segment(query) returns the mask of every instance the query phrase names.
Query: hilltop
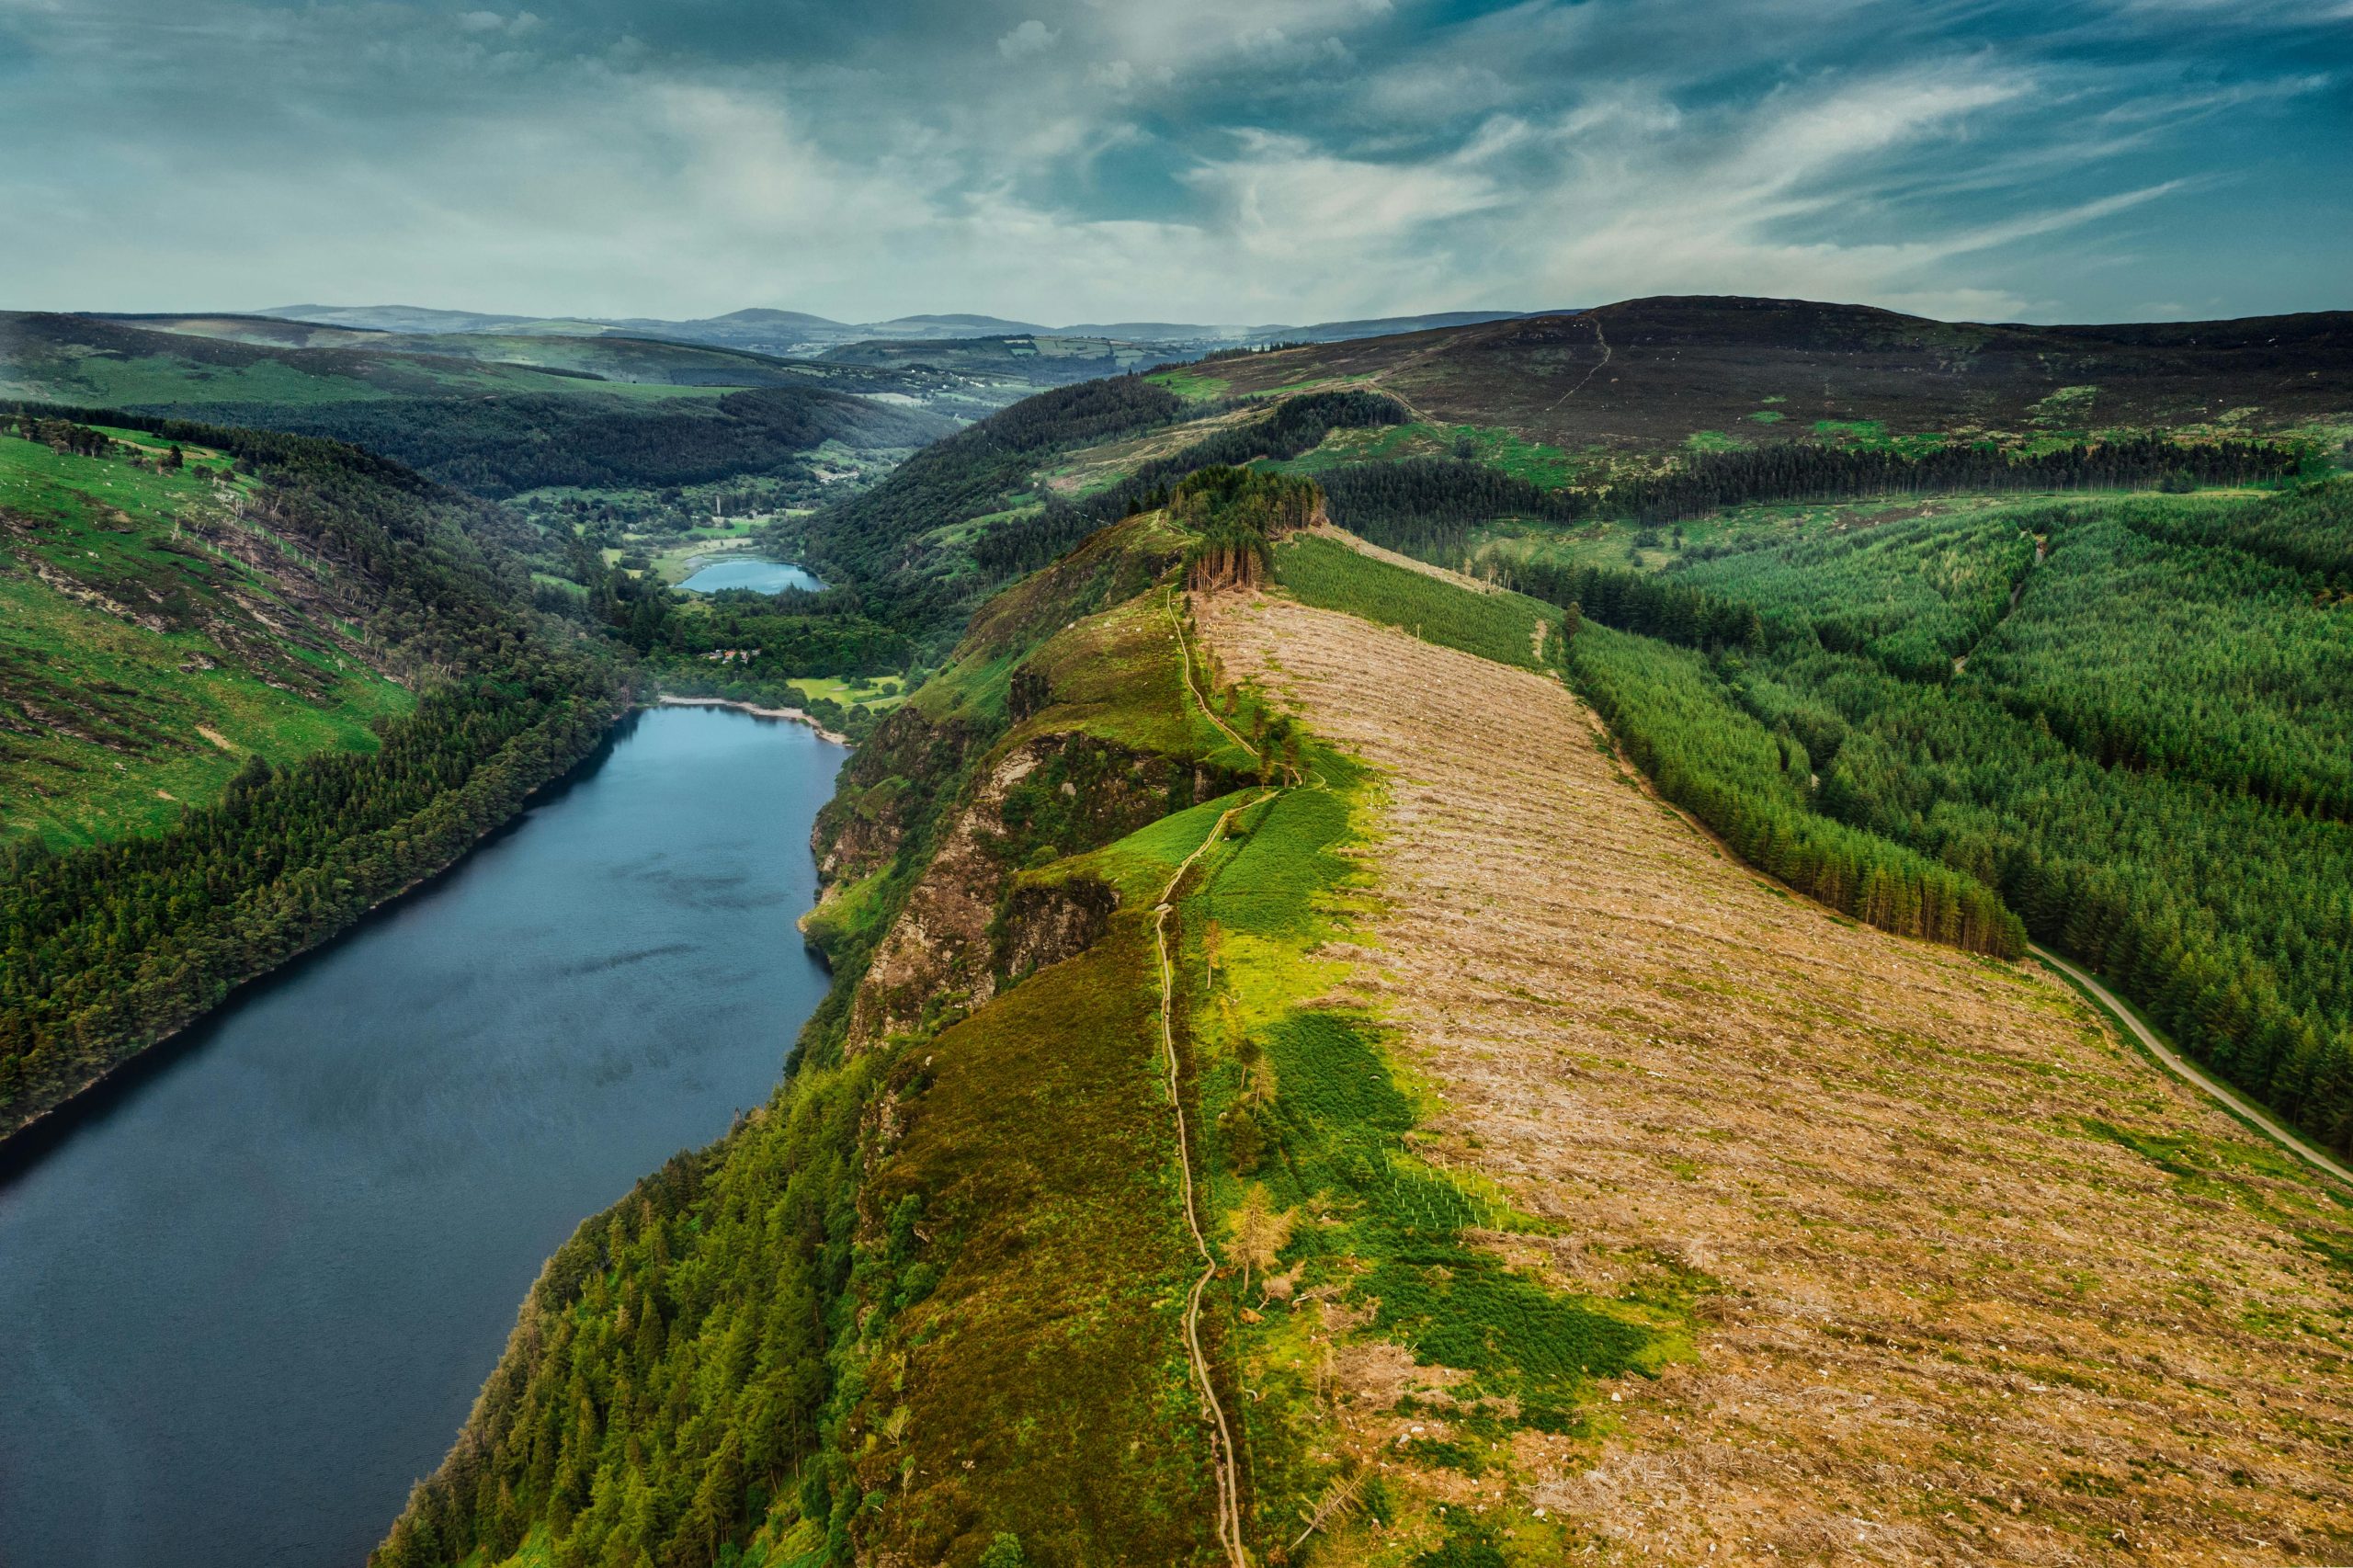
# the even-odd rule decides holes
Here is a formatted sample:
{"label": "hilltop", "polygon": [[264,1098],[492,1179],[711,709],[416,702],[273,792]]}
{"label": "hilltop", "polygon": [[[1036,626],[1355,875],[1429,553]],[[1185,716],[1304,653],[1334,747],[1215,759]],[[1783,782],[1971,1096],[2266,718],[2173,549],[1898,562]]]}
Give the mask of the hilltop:
{"label": "hilltop", "polygon": [[2176,427],[2264,431],[2294,427],[2353,409],[2353,312],[2328,312],[2225,322],[2053,327],[1944,323],[1868,307],[1731,296],[1632,300],[1587,311],[1220,359],[1193,372],[1199,392],[1255,395],[1325,384],[1374,384],[1435,423],[1495,426],[1552,447],[1672,450],[1692,441],[1834,437],[1841,426],[1868,425],[1888,435]]}

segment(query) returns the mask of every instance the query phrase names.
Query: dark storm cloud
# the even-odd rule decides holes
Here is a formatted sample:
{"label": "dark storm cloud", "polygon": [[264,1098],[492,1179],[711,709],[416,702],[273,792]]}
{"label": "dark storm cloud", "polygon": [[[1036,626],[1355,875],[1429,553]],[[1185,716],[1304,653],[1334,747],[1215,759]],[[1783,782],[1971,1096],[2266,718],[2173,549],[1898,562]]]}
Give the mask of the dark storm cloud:
{"label": "dark storm cloud", "polygon": [[829,5],[716,0],[424,6],[0,0],[0,204],[14,243],[0,252],[0,294],[7,304],[136,308],[256,306],[324,296],[594,313],[680,313],[770,303],[855,318],[962,308],[1040,319],[1296,319],[1481,304],[1536,307],[1661,291],[1745,291],[1867,300],[1945,314],[2079,317],[2227,313],[2340,303],[2353,3],[2173,0],[2045,5],[1773,0],[1469,6],[1367,0]]}

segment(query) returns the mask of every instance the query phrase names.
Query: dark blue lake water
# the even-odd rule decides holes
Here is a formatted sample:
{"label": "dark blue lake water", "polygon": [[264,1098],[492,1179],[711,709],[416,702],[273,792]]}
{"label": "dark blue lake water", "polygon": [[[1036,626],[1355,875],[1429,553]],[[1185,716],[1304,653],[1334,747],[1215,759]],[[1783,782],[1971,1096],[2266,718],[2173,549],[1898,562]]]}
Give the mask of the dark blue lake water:
{"label": "dark blue lake water", "polygon": [[575,1226],[680,1148],[707,1142],[767,1094],[826,981],[793,928],[815,892],[807,835],[845,753],[802,727],[708,708],[647,712],[592,767],[448,875],[240,999],[42,1140],[0,1152],[0,1562],[9,1568],[313,1568],[358,1564],[453,1437],[544,1259]]}
{"label": "dark blue lake water", "polygon": [[697,571],[679,585],[685,590],[709,593],[727,589],[748,589],[770,595],[792,588],[814,591],[824,586],[820,580],[798,566],[763,560],[743,559],[719,562]]}

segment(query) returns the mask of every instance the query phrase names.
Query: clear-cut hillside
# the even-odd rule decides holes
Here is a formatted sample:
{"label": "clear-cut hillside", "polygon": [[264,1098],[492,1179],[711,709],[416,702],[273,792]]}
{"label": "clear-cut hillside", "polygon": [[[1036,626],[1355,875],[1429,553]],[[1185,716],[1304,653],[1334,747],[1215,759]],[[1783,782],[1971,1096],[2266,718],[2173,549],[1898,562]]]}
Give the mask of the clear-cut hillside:
{"label": "clear-cut hillside", "polygon": [[[1605,748],[1586,710],[1555,681],[1284,600],[1225,598],[1204,608],[1201,624],[1229,678],[1264,682],[1315,732],[1374,768],[1385,798],[1368,828],[1372,906],[1352,940],[1325,949],[1354,963],[1336,994],[1394,1026],[1392,1059],[1436,1096],[1419,1151],[1547,1223],[1482,1233],[1483,1244],[1566,1292],[1617,1297],[1646,1256],[1702,1277],[1689,1358],[1610,1382],[1584,1436],[1507,1431],[1499,1449],[1446,1392],[1461,1375],[1376,1340],[1343,1294],[1281,1310],[1238,1372],[1256,1386],[1308,1345],[1307,1444],[1378,1471],[1389,1493],[1459,1502],[1512,1550],[1548,1531],[1607,1562],[2245,1562],[2336,1560],[2353,1538],[2345,1209],[2293,1163],[2143,1061],[2060,985],[2034,972],[1857,926],[1765,882],[1651,795]],[[1321,1562],[1399,1562],[1380,1526],[1341,1509]]]}

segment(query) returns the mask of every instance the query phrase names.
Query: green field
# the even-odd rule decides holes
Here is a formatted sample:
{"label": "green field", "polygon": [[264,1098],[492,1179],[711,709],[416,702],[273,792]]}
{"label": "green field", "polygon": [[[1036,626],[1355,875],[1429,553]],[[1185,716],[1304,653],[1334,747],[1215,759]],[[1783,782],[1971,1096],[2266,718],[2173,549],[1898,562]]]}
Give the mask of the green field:
{"label": "green field", "polygon": [[796,677],[787,682],[806,699],[833,701],[846,708],[861,704],[879,713],[890,710],[907,699],[904,683],[894,676],[845,679],[831,677]]}
{"label": "green field", "polygon": [[[187,470],[157,473],[127,459],[75,456],[11,436],[0,436],[0,530],[7,543],[0,592],[0,837],[32,836],[61,848],[162,828],[176,819],[184,804],[211,802],[251,755],[279,764],[324,748],[373,749],[372,722],[413,708],[411,694],[361,662],[354,637],[321,604],[318,572],[296,546],[239,513],[248,484],[197,476],[217,455],[192,448]],[[142,449],[161,454],[165,444],[138,436]]]}
{"label": "green field", "polygon": [[1181,367],[1154,373],[1146,379],[1190,401],[1213,401],[1229,395],[1231,384],[1228,381],[1193,367]]}
{"label": "green field", "polygon": [[0,394],[79,403],[102,407],[262,403],[297,406],[410,396],[513,393],[577,389],[582,383],[523,369],[473,364],[465,360],[386,358],[372,363],[369,371],[315,369],[277,358],[258,358],[246,364],[212,366],[165,356],[129,357],[95,353],[42,365],[35,375],[0,382]]}

